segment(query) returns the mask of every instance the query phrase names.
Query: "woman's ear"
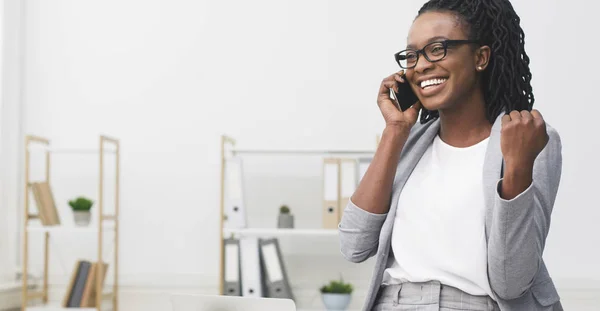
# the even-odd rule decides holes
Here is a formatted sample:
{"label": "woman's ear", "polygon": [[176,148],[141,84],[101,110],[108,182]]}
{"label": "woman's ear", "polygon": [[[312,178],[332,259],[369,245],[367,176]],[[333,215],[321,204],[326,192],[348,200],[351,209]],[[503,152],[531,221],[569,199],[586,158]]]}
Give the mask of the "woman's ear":
{"label": "woman's ear", "polygon": [[491,48],[488,46],[480,46],[475,52],[475,63],[477,71],[481,72],[485,70],[487,67],[489,63],[491,54]]}

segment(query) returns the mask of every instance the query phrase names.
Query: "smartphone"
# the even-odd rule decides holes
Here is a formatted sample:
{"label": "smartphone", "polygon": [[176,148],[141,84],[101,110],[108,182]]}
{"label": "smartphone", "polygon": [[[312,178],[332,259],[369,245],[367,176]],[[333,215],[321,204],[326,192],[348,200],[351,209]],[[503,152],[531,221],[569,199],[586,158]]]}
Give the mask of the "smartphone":
{"label": "smartphone", "polygon": [[391,89],[391,95],[392,99],[396,102],[397,107],[402,111],[406,110],[416,103],[418,101],[418,97],[416,96],[407,80],[406,76],[402,76],[405,82],[403,83],[397,82],[396,84],[398,88],[398,93]]}

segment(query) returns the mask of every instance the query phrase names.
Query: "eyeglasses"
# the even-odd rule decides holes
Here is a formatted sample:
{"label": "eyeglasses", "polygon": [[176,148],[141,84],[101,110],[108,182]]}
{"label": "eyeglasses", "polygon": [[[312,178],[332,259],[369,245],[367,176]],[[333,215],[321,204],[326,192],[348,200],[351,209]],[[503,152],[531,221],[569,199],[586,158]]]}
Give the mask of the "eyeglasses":
{"label": "eyeglasses", "polygon": [[424,46],[422,50],[407,49],[399,52],[394,55],[396,61],[402,69],[413,69],[417,64],[419,58],[419,54],[421,54],[430,62],[435,62],[440,61],[446,57],[448,46],[454,45],[478,43],[478,41],[470,40],[446,40],[442,41],[432,42]]}

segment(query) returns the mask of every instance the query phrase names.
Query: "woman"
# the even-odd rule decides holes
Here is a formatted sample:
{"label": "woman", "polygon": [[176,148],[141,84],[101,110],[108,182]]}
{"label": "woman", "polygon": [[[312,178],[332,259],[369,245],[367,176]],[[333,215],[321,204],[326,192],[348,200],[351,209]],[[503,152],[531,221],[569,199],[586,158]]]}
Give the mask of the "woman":
{"label": "woman", "polygon": [[[386,123],[380,143],[369,168],[344,211],[339,227],[342,253],[349,261],[360,262],[376,255],[375,268],[364,310],[498,310],[507,311],[562,310],[558,295],[542,258],[562,169],[561,143],[558,133],[544,122],[542,115],[532,108],[534,101],[530,80],[529,59],[524,50],[524,34],[519,24],[519,18],[508,0],[431,0],[423,6],[409,31],[407,50],[395,55],[403,71],[383,79],[377,101]],[[389,95],[390,89],[397,89],[399,83],[409,83],[420,101],[404,112],[396,108]]]}

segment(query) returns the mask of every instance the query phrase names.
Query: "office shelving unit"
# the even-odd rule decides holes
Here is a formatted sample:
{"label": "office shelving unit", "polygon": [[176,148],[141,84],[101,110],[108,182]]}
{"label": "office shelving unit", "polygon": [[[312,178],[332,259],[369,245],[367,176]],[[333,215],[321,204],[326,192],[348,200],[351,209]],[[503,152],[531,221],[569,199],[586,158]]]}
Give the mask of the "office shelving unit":
{"label": "office shelving unit", "polygon": [[[353,157],[372,157],[374,154],[374,150],[294,150],[256,149],[240,149],[236,148],[236,142],[233,138],[223,135],[221,138],[221,181],[220,203],[219,240],[220,250],[219,269],[220,273],[219,280],[219,293],[223,296],[223,283],[225,271],[224,262],[224,249],[223,242],[224,238],[233,236],[238,237],[248,236],[259,237],[336,237],[339,232],[335,229],[305,229],[257,228],[224,228],[225,214],[225,176],[227,160],[233,156],[249,155],[292,156]],[[380,137],[376,136],[376,145],[379,144]]]}
{"label": "office shelving unit", "polygon": [[[118,310],[118,261],[119,221],[119,195],[120,191],[119,178],[120,145],[119,140],[105,136],[100,136],[99,143],[99,149],[50,149],[50,141],[46,138],[30,135],[25,137],[25,171],[24,186],[23,231],[22,248],[23,252],[22,265],[22,311],[29,310],[44,311],[67,310],[95,310],[99,311],[105,309],[102,305],[104,299],[112,299],[112,310]],[[39,226],[31,225],[29,221],[40,218],[38,214],[31,214],[29,209],[30,166],[30,148],[31,144],[42,144],[45,148],[45,181],[49,183],[50,179],[51,164],[50,160],[51,154],[55,153],[99,155],[98,202],[97,208],[98,218],[97,227],[69,227],[61,225],[53,226]],[[96,306],[92,308],[65,308],[48,304],[49,245],[50,235],[63,232],[76,233],[87,239],[89,234],[96,234],[96,240],[98,252],[97,259],[99,263],[103,263],[103,244],[104,234],[111,232],[114,233],[114,279],[112,289],[105,292],[102,287],[103,281],[101,277],[96,277]],[[44,237],[44,254],[43,283],[41,291],[32,291],[28,285],[29,257],[29,235],[34,233],[42,233]],[[105,214],[103,207],[105,154],[114,153],[116,158],[115,191],[115,212],[111,215]],[[38,306],[29,306],[30,301],[42,299],[42,304]],[[97,275],[103,275],[102,265],[98,265]],[[105,144],[112,144],[115,149],[107,149]]]}

